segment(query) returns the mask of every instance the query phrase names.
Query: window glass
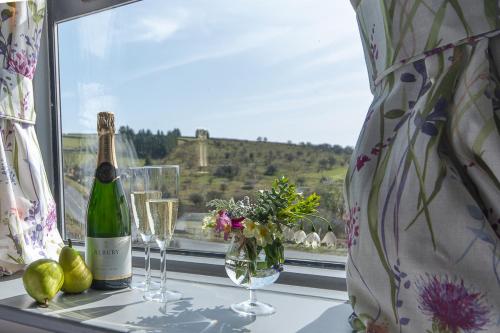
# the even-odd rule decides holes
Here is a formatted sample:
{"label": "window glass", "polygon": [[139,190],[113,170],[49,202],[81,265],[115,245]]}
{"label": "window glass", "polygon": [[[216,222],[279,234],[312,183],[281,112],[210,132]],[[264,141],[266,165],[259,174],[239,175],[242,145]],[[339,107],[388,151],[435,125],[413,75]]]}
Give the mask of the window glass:
{"label": "window glass", "polygon": [[354,11],[348,1],[301,0],[245,1],[223,0],[203,1],[163,1],[145,0],[58,24],[58,37],[63,146],[65,227],[66,238],[84,239],[86,205],[96,163],[96,114],[101,111],[112,111],[116,114],[117,132],[117,157],[120,168],[153,164],[179,164],[181,169],[181,204],[175,239],[170,246],[207,251],[224,251],[225,246],[221,237],[201,229],[202,220],[207,212],[206,202],[214,198],[242,198],[270,185],[275,178],[285,174],[306,194],[316,192],[322,196],[320,213],[327,221],[304,221],[301,228],[309,234],[313,227],[323,240],[329,225],[337,237],[336,246],[314,248],[296,243],[291,236],[287,245],[287,257],[331,261],[344,260],[346,252],[342,187],[349,159],[371,98]]}

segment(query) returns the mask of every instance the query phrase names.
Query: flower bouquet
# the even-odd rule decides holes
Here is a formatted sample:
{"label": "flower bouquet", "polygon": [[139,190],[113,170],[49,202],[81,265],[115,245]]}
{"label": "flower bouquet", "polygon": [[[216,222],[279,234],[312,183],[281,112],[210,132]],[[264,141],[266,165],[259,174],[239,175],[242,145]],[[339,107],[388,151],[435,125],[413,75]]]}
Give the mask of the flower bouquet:
{"label": "flower bouquet", "polygon": [[231,306],[234,311],[243,314],[262,315],[274,313],[274,308],[269,305],[256,301],[254,290],[273,283],[278,277],[283,268],[284,258],[283,233],[286,228],[293,228],[302,220],[317,216],[317,211],[320,201],[320,197],[314,193],[306,197],[302,193],[298,193],[295,185],[290,183],[287,178],[283,177],[275,180],[271,189],[258,191],[254,203],[247,196],[241,201],[216,199],[206,204],[214,210],[204,219],[203,229],[209,228],[224,234],[226,240],[232,235],[232,241],[226,254],[226,271],[233,282],[250,289],[250,300]]}

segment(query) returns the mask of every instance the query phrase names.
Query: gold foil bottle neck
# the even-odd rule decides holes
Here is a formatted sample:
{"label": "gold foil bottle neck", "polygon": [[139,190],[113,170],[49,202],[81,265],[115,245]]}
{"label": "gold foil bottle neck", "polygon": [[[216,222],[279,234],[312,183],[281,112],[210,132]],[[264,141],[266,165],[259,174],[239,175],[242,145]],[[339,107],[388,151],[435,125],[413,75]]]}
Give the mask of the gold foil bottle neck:
{"label": "gold foil bottle neck", "polygon": [[109,133],[113,134],[115,133],[114,114],[115,113],[109,112],[99,112],[97,116],[97,130],[99,134]]}

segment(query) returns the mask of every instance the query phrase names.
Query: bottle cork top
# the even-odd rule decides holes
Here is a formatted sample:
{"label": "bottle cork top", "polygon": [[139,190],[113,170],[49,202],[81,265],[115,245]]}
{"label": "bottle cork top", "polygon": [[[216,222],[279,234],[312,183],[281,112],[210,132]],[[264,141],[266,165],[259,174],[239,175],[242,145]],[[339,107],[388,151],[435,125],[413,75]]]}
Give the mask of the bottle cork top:
{"label": "bottle cork top", "polygon": [[110,112],[99,112],[97,116],[97,129],[98,133],[105,132],[109,132],[114,133],[115,131],[114,117],[114,113]]}

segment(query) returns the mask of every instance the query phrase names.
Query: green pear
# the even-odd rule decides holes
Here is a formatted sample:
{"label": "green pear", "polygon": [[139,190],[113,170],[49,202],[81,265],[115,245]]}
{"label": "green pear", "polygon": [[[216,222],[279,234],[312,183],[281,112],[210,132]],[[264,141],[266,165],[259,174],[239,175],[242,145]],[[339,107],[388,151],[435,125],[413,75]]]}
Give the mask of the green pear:
{"label": "green pear", "polygon": [[40,304],[47,306],[49,301],[54,297],[61,288],[64,282],[64,273],[62,268],[56,261],[49,259],[40,259],[30,264],[26,269],[23,275],[23,284],[28,294]]}
{"label": "green pear", "polygon": [[92,283],[93,277],[85,262],[78,251],[72,248],[71,240],[68,240],[68,246],[66,246],[60,251],[59,262],[64,272],[64,283],[61,289],[66,293],[80,293],[88,289]]}

